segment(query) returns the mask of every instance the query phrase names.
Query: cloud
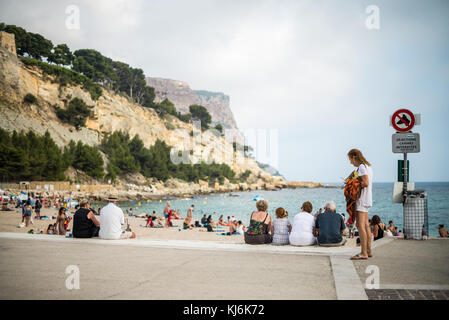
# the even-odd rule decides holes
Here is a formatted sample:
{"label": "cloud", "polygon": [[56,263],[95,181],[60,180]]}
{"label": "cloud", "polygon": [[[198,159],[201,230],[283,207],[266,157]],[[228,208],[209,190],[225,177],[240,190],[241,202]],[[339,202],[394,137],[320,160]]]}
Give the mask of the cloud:
{"label": "cloud", "polygon": [[[19,0],[0,3],[0,19],[42,34],[56,43],[67,43],[71,49],[93,48],[112,58],[143,69],[147,75],[187,81],[192,88],[224,92],[230,96],[231,107],[240,128],[279,129],[280,170],[288,179],[339,181],[340,172],[349,168],[345,156],[348,148],[361,147],[377,165],[376,177],[382,181],[390,180],[397,157],[391,153],[391,129],[388,125],[388,116],[399,107],[407,106],[423,114],[422,139],[426,144],[417,162],[416,177],[423,180],[449,180],[449,172],[439,173],[434,166],[444,166],[443,160],[431,158],[436,154],[447,159],[449,151],[440,151],[449,132],[445,120],[449,114],[449,60],[449,46],[446,40],[449,36],[448,1],[442,1],[375,1],[380,10],[380,30],[369,30],[365,26],[367,1],[221,1],[207,0],[185,1],[102,0],[98,1],[55,1],[45,0],[37,2]],[[78,32],[65,29],[65,7],[70,4],[79,5],[81,17],[81,28]],[[336,160],[329,163],[328,152]],[[425,162],[434,164],[429,168]]]}

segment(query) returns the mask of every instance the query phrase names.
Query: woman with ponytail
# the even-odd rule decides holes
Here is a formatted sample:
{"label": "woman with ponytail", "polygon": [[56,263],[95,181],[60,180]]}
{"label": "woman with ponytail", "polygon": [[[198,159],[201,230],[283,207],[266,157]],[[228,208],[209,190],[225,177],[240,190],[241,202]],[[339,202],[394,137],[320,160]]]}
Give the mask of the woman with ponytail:
{"label": "woman with ponytail", "polygon": [[348,153],[348,157],[351,164],[357,168],[355,175],[360,177],[362,190],[360,196],[356,202],[356,211],[355,215],[356,225],[359,233],[361,248],[361,253],[352,257],[351,260],[367,259],[368,257],[372,257],[372,250],[371,245],[372,239],[372,235],[368,218],[368,212],[372,205],[372,188],[373,172],[371,168],[371,164],[366,160],[361,151],[357,149],[351,149]]}

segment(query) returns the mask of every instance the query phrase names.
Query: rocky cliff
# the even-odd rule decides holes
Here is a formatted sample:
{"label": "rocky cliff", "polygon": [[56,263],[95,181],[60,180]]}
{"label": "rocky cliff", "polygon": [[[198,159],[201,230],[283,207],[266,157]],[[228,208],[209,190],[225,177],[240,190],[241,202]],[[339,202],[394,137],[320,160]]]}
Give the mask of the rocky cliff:
{"label": "rocky cliff", "polygon": [[[39,68],[26,66],[15,55],[4,48],[0,48],[0,127],[9,131],[32,130],[39,134],[43,134],[47,129],[58,145],[62,147],[72,139],[76,141],[80,140],[92,146],[97,146],[106,133],[121,130],[128,132],[131,137],[138,133],[147,148],[153,145],[157,139],[165,141],[168,145],[175,146],[180,150],[190,150],[194,149],[193,156],[198,158],[204,156],[218,163],[227,163],[238,174],[250,169],[249,185],[241,188],[269,188],[286,186],[285,180],[280,177],[273,177],[259,167],[254,159],[244,158],[239,154],[235,154],[231,144],[207,131],[203,133],[199,142],[192,138],[186,142],[186,136],[181,131],[172,129],[182,129],[189,133],[193,130],[192,125],[180,121],[174,117],[160,118],[153,109],[143,107],[131,102],[125,97],[103,89],[102,96],[96,101],[92,100],[89,93],[85,91],[79,86],[66,85],[62,86],[57,83],[52,76],[45,75]],[[87,120],[86,126],[77,131],[74,127],[59,120],[55,112],[55,105],[63,108],[75,97],[82,99],[93,110],[93,116]],[[212,190],[237,190],[240,186],[232,185],[227,182],[227,186],[223,188],[212,185]],[[24,102],[24,96],[29,93],[34,95],[38,102],[34,104]],[[211,189],[196,187],[190,188],[196,192],[196,189],[206,192]],[[149,184],[146,179],[141,185]]]}
{"label": "rocky cliff", "polygon": [[189,106],[193,104],[198,104],[203,106],[208,110],[211,115],[213,124],[221,123],[224,128],[233,129],[238,129],[230,106],[230,97],[220,92],[213,92],[202,90],[192,90],[187,82],[160,78],[146,77],[147,84],[155,88],[156,99],[155,100],[159,102],[167,98],[174,103],[178,111],[185,113],[189,112]]}

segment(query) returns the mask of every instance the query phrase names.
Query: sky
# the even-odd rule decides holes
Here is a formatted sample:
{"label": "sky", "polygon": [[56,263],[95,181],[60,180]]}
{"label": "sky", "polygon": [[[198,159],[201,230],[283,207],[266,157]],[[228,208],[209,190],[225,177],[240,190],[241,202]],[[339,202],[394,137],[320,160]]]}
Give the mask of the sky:
{"label": "sky", "polygon": [[[158,1],[129,0],[63,1],[8,1],[0,0],[0,21],[20,26],[31,32],[40,33],[55,44],[66,43],[72,51],[83,48],[96,49],[104,55],[142,69],[147,76],[187,81],[192,89],[223,92],[230,96],[230,105],[240,129],[277,132],[277,155],[268,160],[289,180],[328,182],[339,182],[353,170],[345,154],[352,148],[359,148],[372,165],[375,182],[393,182],[397,176],[397,161],[403,154],[392,154],[391,135],[396,132],[389,124],[389,118],[397,109],[406,108],[421,116],[422,124],[412,129],[421,135],[421,152],[407,155],[410,162],[410,181],[449,181],[447,163],[449,159],[449,52],[449,1],[310,0],[306,1],[220,0]],[[79,29],[68,29],[65,22],[73,12],[65,13],[68,5],[75,5],[79,10]]]}

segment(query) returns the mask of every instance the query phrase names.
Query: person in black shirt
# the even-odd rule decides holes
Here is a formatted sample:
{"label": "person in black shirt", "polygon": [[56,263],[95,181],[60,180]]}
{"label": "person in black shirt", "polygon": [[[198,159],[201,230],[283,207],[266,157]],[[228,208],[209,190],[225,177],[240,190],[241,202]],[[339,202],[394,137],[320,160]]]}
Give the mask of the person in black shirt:
{"label": "person in black shirt", "polygon": [[208,221],[207,217],[206,219],[206,215],[205,213],[201,219],[201,224],[205,226],[207,225]]}
{"label": "person in black shirt", "polygon": [[100,227],[100,222],[96,218],[93,212],[90,208],[90,204],[87,200],[83,200],[80,204],[80,208],[75,212],[73,219],[73,238],[86,238],[97,237]]}

